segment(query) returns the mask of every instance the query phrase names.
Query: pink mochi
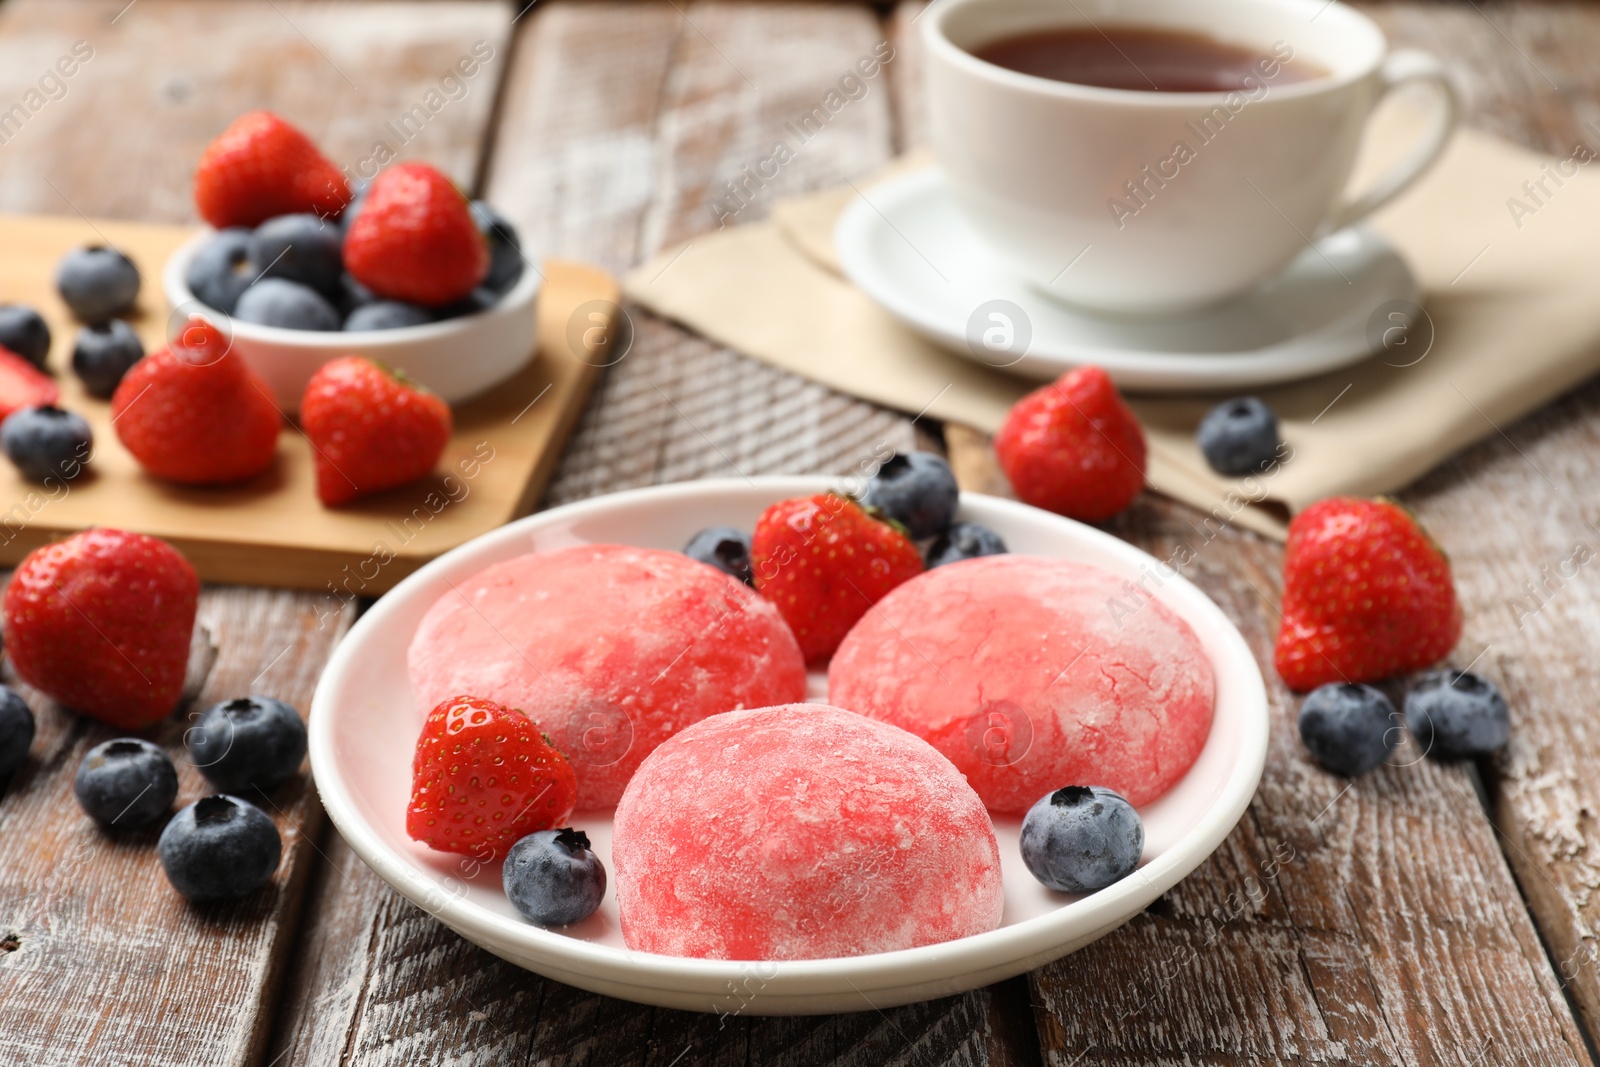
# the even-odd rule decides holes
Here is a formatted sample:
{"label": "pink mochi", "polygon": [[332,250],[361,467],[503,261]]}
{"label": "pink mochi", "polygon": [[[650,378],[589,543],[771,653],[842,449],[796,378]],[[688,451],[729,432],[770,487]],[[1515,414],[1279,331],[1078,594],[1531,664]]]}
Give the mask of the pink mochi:
{"label": "pink mochi", "polygon": [[1003,898],[997,842],[983,804],[953,765],[925,742],[895,727],[826,705],[795,704],[715,715],[665,741],[643,762],[616,808],[612,861],[623,934],[634,950],[697,958],[778,960],[841,957],[927,945],[992,930],[1000,924]]}
{"label": "pink mochi", "polygon": [[922,736],[960,769],[992,812],[1021,816],[1042,796],[1068,785],[1109,786],[1138,807],[1161,796],[1185,774],[1204,746],[1213,717],[1214,677],[1210,662],[1191,628],[1161,603],[1103,570],[1083,563],[1018,555],[995,555],[937,567],[897,587],[850,631],[829,664],[829,699]]}
{"label": "pink mochi", "polygon": [[711,714],[804,699],[806,670],[795,638],[775,608],[742,583],[675,552],[613,545],[587,545],[529,554],[491,566],[447,592],[427,611],[410,645],[408,663],[412,690],[420,713],[455,695],[478,695],[516,708],[534,720],[569,760],[577,777],[579,809],[609,808],[616,803],[633,772],[657,744]]}

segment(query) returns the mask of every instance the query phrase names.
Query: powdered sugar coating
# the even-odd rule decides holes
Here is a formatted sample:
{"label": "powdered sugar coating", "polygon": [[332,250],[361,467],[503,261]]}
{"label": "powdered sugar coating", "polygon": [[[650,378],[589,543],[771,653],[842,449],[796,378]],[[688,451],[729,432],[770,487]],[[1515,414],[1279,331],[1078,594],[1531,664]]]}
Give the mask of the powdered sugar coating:
{"label": "powdered sugar coating", "polygon": [[528,714],[570,760],[578,779],[578,809],[613,807],[637,766],[661,741],[711,714],[803,699],[806,675],[797,642],[775,608],[741,583],[679,553],[615,545],[587,545],[529,554],[491,566],[442,596],[426,613],[410,645],[408,661],[411,687],[421,713],[452,696],[467,694],[491,699]]}
{"label": "powdered sugar coating", "polygon": [[1214,696],[1213,669],[1191,627],[1148,594],[1093,565],[1040,557],[997,555],[941,566],[896,588],[848,634],[829,666],[829,699],[915,733],[942,751],[965,775],[992,812],[1021,815],[1043,795],[1066,785],[1100,785],[1118,791],[1137,807],[1159,797],[1181,778],[1199,755],[1211,727]]}
{"label": "powdered sugar coating", "polygon": [[665,741],[640,767],[615,810],[613,853],[616,891],[624,939],[635,950],[701,958],[778,960],[840,957],[926,945],[993,930],[1000,922],[1003,905],[998,848],[988,815],[974,792],[951,763],[923,741],[895,727],[826,705],[795,704],[713,716]]}

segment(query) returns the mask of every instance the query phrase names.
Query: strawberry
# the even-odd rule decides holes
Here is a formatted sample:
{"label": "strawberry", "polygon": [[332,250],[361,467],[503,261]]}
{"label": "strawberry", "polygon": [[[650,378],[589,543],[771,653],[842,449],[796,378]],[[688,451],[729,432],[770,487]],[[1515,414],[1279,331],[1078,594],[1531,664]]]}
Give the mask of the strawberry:
{"label": "strawberry", "polygon": [[55,381],[23,357],[0,346],[0,421],[15,411],[27,407],[54,405],[59,398],[59,390]]}
{"label": "strawberry", "polygon": [[253,227],[270,218],[287,214],[314,213],[326,218],[337,218],[352,197],[344,174],[299,130],[267,110],[244,113],[206,147],[199,160],[194,178],[194,199],[200,215],[214,228]]}
{"label": "strawberry", "polygon": [[90,529],[35,550],[17,567],[4,593],[4,644],[18,676],[63,704],[122,729],[138,729],[164,718],[182,694],[197,606],[200,583],[193,567],[171,545],[150,536],[111,529]]}
{"label": "strawberry", "polygon": [[1100,522],[1115,516],[1137,497],[1145,484],[1146,446],[1141,426],[1102,368],[1085,365],[1069,371],[1053,383],[1024,396],[1011,409],[994,442],[998,458],[1020,500],[1083,522]]}
{"label": "strawberry", "polygon": [[766,509],[757,522],[752,538],[751,559],[756,588],[775,605],[794,633],[808,664],[829,658],[852,626],[884,595],[924,569],[923,560],[903,528],[877,518],[849,498],[829,493],[779,502]]}
{"label": "strawberry", "polygon": [[301,425],[313,446],[318,498],[327,506],[340,505],[358,497],[410,483],[432,472],[453,432],[450,407],[436,395],[367,359],[350,355],[324,364],[308,382],[301,406]]}
{"label": "strawberry", "polygon": [[152,475],[187,484],[218,484],[246,480],[266,470],[274,460],[281,416],[265,383],[229,347],[226,338],[209,322],[195,315],[172,345],[142,358],[126,373],[112,397],[112,420],[119,440]]}
{"label": "strawberry", "polygon": [[524,714],[489,700],[471,696],[456,696],[439,703],[427,716],[414,754],[412,794],[406,817],[407,834],[435,850],[470,855],[483,862],[500,859],[521,837],[564,824],[573,810],[577,793],[575,776],[567,760]]}
{"label": "strawberry", "polygon": [[1428,666],[1447,656],[1460,637],[1463,621],[1447,557],[1407,511],[1388,499],[1329,498],[1311,505],[1291,520],[1285,552],[1282,623],[1273,658],[1277,671],[1290,688],[1303,691],[1331,682],[1363,683]]}
{"label": "strawberry", "polygon": [[380,297],[432,307],[446,305],[469,295],[486,276],[490,265],[489,246],[470,215],[468,201],[442,173],[425,163],[407,163],[388,168],[372,181],[362,207],[345,236],[343,250],[346,269],[358,281]]}

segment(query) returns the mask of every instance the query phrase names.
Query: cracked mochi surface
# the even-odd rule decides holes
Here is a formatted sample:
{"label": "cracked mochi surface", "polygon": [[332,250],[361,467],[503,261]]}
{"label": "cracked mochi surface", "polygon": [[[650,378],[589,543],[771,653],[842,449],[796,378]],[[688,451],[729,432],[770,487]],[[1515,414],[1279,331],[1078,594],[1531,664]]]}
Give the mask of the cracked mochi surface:
{"label": "cracked mochi surface", "polygon": [[624,941],[634,950],[700,958],[781,960],[841,957],[927,945],[995,929],[1004,904],[997,843],[984,805],[954,766],[928,744],[898,728],[823,704],[793,704],[713,716],[665,741],[639,768],[616,810],[612,853]]}
{"label": "cracked mochi surface", "polygon": [[913,732],[941,751],[964,773],[991,812],[1022,816],[1039,798],[1066,785],[1105,785],[1139,806],[1160,797],[1186,773],[1205,744],[1213,716],[1214,670],[1192,629],[1165,606],[1098,567],[1069,560],[1000,554],[941,566],[893,590],[851,630],[829,664],[829,700]]}
{"label": "cracked mochi surface", "polygon": [[533,719],[571,763],[577,779],[579,809],[612,808],[640,762],[663,740],[711,714],[804,699],[805,668],[797,643],[776,609],[746,586],[710,567],[673,552],[613,545],[587,545],[529,554],[491,566],[444,594],[426,613],[409,647],[409,682],[422,713],[451,696],[482,696],[517,709]]}

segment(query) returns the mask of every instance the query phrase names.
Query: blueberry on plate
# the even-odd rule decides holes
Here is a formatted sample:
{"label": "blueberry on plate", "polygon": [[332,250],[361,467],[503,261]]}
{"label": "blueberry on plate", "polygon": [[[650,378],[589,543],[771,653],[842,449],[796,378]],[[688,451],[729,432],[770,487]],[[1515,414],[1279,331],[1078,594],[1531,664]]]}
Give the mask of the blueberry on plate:
{"label": "blueberry on plate", "polygon": [[1415,740],[1427,754],[1445,758],[1470,758],[1489,755],[1506,745],[1510,732],[1509,708],[1502,695],[1493,683],[1476,674],[1445,669],[1424,674],[1407,694],[1404,702],[1406,723]]}
{"label": "blueberry on plate", "polygon": [[930,569],[946,564],[979,557],[1007,553],[1008,549],[1003,539],[998,534],[986,527],[974,522],[960,522],[952,525],[932,543],[925,558],[925,566]]}
{"label": "blueberry on plate", "polygon": [[80,764],[74,780],[74,792],[82,809],[101,824],[119,827],[139,827],[157,820],[169,810],[178,792],[178,780],[174,766],[163,750],[150,742],[136,738],[120,738],[105,742],[91,749]]}
{"label": "blueberry on plate", "polygon": [[1235,476],[1261,471],[1276,458],[1280,442],[1278,421],[1274,412],[1260,398],[1249,396],[1227,400],[1213,407],[1202,419],[1197,430],[1197,442],[1202,453],[1213,470],[1222,475]]}
{"label": "blueberry on plate", "polygon": [[248,896],[269,882],[281,859],[281,836],[270,818],[257,807],[237,797],[219,794],[203,798],[180,810],[164,828],[157,843],[158,856],[170,883],[186,898],[199,902]]}
{"label": "blueberry on plate", "polygon": [[912,539],[922,539],[943,533],[951,524],[959,501],[959,489],[947,461],[934,453],[916,451],[908,453],[897,453],[885,462],[868,482],[862,500],[863,505],[875,508],[905,526]]}
{"label": "blueberry on plate", "polygon": [[700,562],[705,563],[747,584],[753,584],[751,557],[751,535],[733,527],[719,526],[704,529],[695,534],[684,547],[684,554]]}
{"label": "blueberry on plate", "polygon": [[144,356],[144,348],[138,335],[124,319],[113,319],[104,323],[83,327],[77,335],[72,358],[72,368],[89,394],[104,399],[110,398],[127,371]]}
{"label": "blueberry on plate", "polygon": [[30,708],[20,695],[8,686],[0,686],[0,783],[6,782],[24,762],[35,734],[35,720]]}
{"label": "blueberry on plate", "polygon": [[21,408],[8,416],[0,427],[0,448],[25,477],[38,482],[53,478],[71,481],[83,472],[92,451],[92,433],[88,423],[78,414],[52,406]]}
{"label": "blueberry on plate", "polygon": [[51,332],[41,315],[33,308],[18,304],[0,305],[0,346],[24,358],[41,369],[45,367],[51,340]]}
{"label": "blueberry on plate", "polygon": [[520,239],[516,230],[508,220],[485,201],[475,200],[470,203],[470,211],[479,231],[484,235],[490,250],[490,268],[481,285],[499,295],[507,292],[519,281],[524,269],[524,260],[520,247]]}
{"label": "blueberry on plate", "polygon": [[248,288],[238,299],[233,316],[241,321],[288,329],[315,331],[337,331],[341,327],[338,314],[326,299],[310,287],[281,278],[264,278]]}
{"label": "blueberry on plate", "polygon": [[518,912],[531,922],[544,926],[561,926],[581,921],[596,910],[604,897],[607,881],[606,871],[584,832],[570,828],[534,832],[512,846],[503,864],[502,879],[505,892]]}
{"label": "blueberry on plate", "polygon": [[1131,873],[1137,866],[1144,846],[1144,829],[1138,813],[1118,792],[1102,787],[1066,786],[1038,800],[1025,816],[1019,841],[1022,857],[1030,872],[1046,887],[1068,893],[1090,893],[1105,888]]}
{"label": "blueberry on plate", "polygon": [[259,275],[260,271],[251,258],[252,234],[248,228],[234,227],[219,231],[197,250],[186,271],[185,280],[189,289],[201,303],[228,314],[233,314],[239,297]]}
{"label": "blueberry on plate", "polygon": [[343,270],[341,229],[312,213],[278,216],[262,223],[252,234],[250,248],[251,259],[259,265],[264,277],[281,278],[307,286],[323,294],[338,294]]}
{"label": "blueberry on plate", "polygon": [[61,297],[77,318],[88,323],[102,322],[133,307],[140,287],[140,275],[132,261],[120,251],[102,245],[74,249],[63,258],[57,269],[56,282]]}
{"label": "blueberry on plate", "polygon": [[1315,760],[1326,769],[1347,776],[1360,774],[1382,764],[1399,743],[1398,716],[1390,700],[1378,689],[1365,684],[1328,683],[1312,691],[1302,703],[1298,723],[1302,741]]}
{"label": "blueberry on plate", "polygon": [[498,302],[500,295],[481,285],[465,297],[455,302],[435,310],[435,320],[444,320],[476,314],[488,309]]}
{"label": "blueberry on plate", "polygon": [[348,332],[394,329],[425,324],[434,321],[432,313],[415,305],[394,301],[377,301],[356,307],[345,319],[344,330]]}
{"label": "blueberry on plate", "polygon": [[191,761],[212,784],[227,792],[238,793],[253,788],[270,790],[295,776],[307,749],[307,731],[301,718],[292,706],[268,696],[251,696],[214,704],[201,713],[194,725],[184,735]]}

